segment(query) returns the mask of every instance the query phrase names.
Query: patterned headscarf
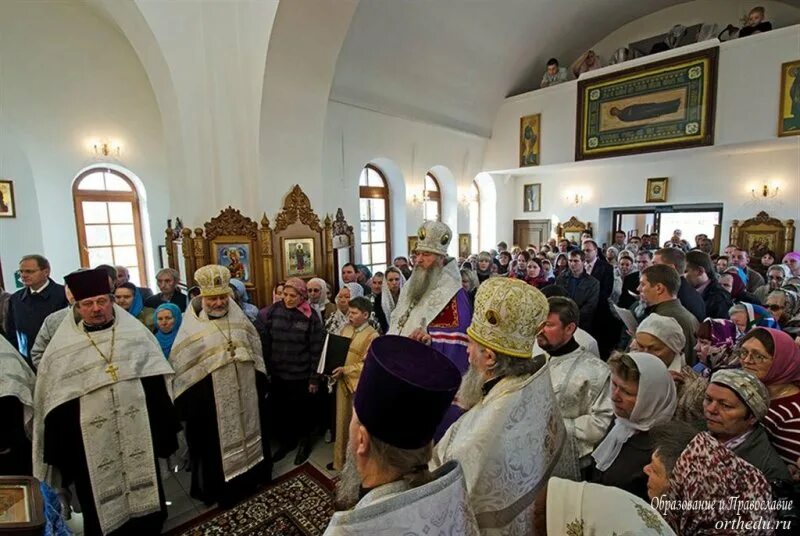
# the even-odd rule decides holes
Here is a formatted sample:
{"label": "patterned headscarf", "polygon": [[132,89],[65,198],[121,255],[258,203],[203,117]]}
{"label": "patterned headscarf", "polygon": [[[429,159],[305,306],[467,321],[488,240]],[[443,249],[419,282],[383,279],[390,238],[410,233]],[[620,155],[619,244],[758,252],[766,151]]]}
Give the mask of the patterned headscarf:
{"label": "patterned headscarf", "polygon": [[748,303],[742,303],[746,312],[748,318],[747,322],[746,331],[749,331],[755,327],[778,328],[778,323],[773,317],[770,311],[762,306]]}
{"label": "patterned headscarf", "polygon": [[314,283],[319,285],[321,290],[320,295],[321,293],[320,300],[317,304],[313,304],[314,308],[320,310],[324,310],[325,306],[329,303],[328,294],[328,287],[327,283],[324,279],[315,277],[310,279],[309,279],[308,283]]}
{"label": "patterned headscarf", "polygon": [[715,372],[710,379],[710,383],[720,384],[733,390],[744,402],[749,408],[758,421],[761,421],[767,413],[770,401],[768,392],[765,385],[752,374],[742,369],[727,369]]}
{"label": "patterned headscarf", "polygon": [[[699,326],[697,332],[697,341],[695,347],[696,354],[700,362],[694,368],[705,377],[709,377],[711,373],[719,369],[740,367],[733,349],[738,334],[736,325],[730,320],[706,318]],[[707,368],[697,368],[704,363]]]}
{"label": "patterned headscarf", "polygon": [[793,259],[799,262],[800,262],[800,251],[794,251],[785,254],[782,260],[782,264],[787,264],[787,260]]}
{"label": "patterned headscarf", "polygon": [[659,358],[647,353],[632,352],[628,354],[633,360],[639,372],[639,388],[637,398],[629,419],[616,416],[613,428],[600,443],[592,455],[599,470],[604,472],[615,461],[623,445],[638,431],[645,431],[662,422],[669,421],[674,416],[677,405],[677,396],[675,384],[665,365]]}
{"label": "patterned headscarf", "polygon": [[291,287],[297,291],[301,299],[297,307],[297,309],[307,318],[311,317],[312,311],[307,299],[307,295],[308,295],[306,282],[301,279],[296,277],[292,277],[285,282],[284,287]]}
{"label": "patterned headscarf", "polygon": [[777,329],[769,328],[755,328],[768,332],[773,341],[775,349],[772,364],[766,375],[761,381],[766,385],[787,384],[800,382],[800,347],[797,346],[791,336]]}
{"label": "patterned headscarf", "polygon": [[351,282],[343,285],[350,290],[350,299],[358,297],[364,297],[364,289],[359,283]]}
{"label": "patterned headscarf", "polygon": [[547,534],[558,535],[589,535],[634,534],[638,536],[675,536],[673,532],[658,512],[649,504],[628,492],[621,489],[588,482],[577,482],[556,477],[548,479],[546,507]]}
{"label": "patterned headscarf", "polygon": [[[760,471],[736,455],[708,433],[703,431],[691,441],[678,459],[670,477],[668,490],[662,500],[654,501],[654,505],[661,510],[668,523],[679,534],[710,534],[728,536],[741,534],[741,530],[721,529],[717,526],[718,521],[739,520],[743,523],[759,521],[765,522],[776,519],[774,511],[767,510],[766,505],[772,498],[771,489],[766,479]],[[666,508],[672,501],[702,501],[708,504],[728,504],[732,497],[751,505],[760,500],[765,509],[752,508],[728,509],[699,507],[690,509]],[[747,530],[748,535],[772,534],[772,531]]]}

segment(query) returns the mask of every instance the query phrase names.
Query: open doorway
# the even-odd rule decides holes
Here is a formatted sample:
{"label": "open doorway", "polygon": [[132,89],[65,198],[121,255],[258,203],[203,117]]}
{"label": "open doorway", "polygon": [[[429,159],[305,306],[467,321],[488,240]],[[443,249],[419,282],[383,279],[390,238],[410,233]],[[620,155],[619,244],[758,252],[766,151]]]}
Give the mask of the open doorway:
{"label": "open doorway", "polygon": [[695,236],[699,234],[705,234],[714,241],[714,251],[719,251],[720,232],[722,217],[722,205],[666,205],[650,208],[613,209],[613,230],[622,230],[629,236],[646,234],[658,236],[658,245],[662,246],[671,239],[676,230],[681,230],[681,238],[687,241],[691,247],[695,247]]}

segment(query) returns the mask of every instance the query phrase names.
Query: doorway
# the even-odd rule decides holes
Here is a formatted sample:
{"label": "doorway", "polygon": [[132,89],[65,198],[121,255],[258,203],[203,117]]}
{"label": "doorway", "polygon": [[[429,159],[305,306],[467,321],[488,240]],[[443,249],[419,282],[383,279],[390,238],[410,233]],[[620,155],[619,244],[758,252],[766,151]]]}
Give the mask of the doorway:
{"label": "doorway", "polygon": [[714,242],[714,251],[719,251],[720,233],[723,209],[721,204],[705,205],[667,205],[649,208],[615,209],[613,213],[613,231],[622,230],[629,236],[645,234],[656,234],[658,238],[658,246],[662,245],[671,239],[675,230],[680,229],[682,239],[686,240],[692,247],[696,246],[694,238],[699,234],[706,234]]}
{"label": "doorway", "polygon": [[542,244],[546,243],[551,236],[551,220],[514,220],[513,225],[513,232],[514,244],[524,249],[531,243],[538,248]]}

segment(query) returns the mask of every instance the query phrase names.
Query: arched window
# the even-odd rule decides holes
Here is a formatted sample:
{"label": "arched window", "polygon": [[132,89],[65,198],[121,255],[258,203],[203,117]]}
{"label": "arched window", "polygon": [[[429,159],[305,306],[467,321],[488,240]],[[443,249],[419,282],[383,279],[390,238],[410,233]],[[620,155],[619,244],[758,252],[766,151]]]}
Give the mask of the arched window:
{"label": "arched window", "polygon": [[425,178],[424,202],[423,211],[423,219],[431,221],[441,221],[441,191],[438,181],[432,173],[428,172]]}
{"label": "arched window", "polygon": [[138,195],[132,181],[118,171],[104,168],[94,168],[84,172],[78,177],[73,186],[73,194],[78,234],[81,264],[85,267],[94,267],[101,264],[118,265],[128,267],[130,274],[130,282],[141,287],[147,279],[145,267]]}
{"label": "arched window", "polygon": [[373,274],[377,271],[384,271],[389,264],[391,252],[390,243],[390,209],[388,184],[382,172],[376,166],[368,165],[362,170],[359,181],[360,215],[361,257],[363,265],[368,266]]}
{"label": "arched window", "polygon": [[472,249],[471,253],[480,251],[480,194],[477,182],[473,180],[469,193],[468,202],[469,200],[469,230],[472,237]]}

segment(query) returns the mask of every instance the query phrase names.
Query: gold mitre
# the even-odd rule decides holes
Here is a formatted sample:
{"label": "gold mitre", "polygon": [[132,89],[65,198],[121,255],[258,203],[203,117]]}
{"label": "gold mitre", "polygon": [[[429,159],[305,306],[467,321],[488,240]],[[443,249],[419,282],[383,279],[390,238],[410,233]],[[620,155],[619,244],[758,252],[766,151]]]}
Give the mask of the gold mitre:
{"label": "gold mitre", "polygon": [[448,225],[444,223],[436,221],[425,221],[419,228],[417,234],[418,241],[415,252],[428,252],[446,256],[447,254],[447,248],[452,238],[452,232]]}
{"label": "gold mitre", "polygon": [[536,288],[520,280],[501,277],[492,277],[481,284],[476,295],[471,325],[467,329],[467,333],[474,341],[494,351],[519,358],[531,358],[536,337],[549,313],[549,304],[544,295]]}
{"label": "gold mitre", "polygon": [[231,278],[231,274],[228,268],[224,266],[211,264],[204,266],[195,271],[194,278],[196,283],[200,288],[200,295],[209,297],[230,294],[231,290],[229,284]]}

